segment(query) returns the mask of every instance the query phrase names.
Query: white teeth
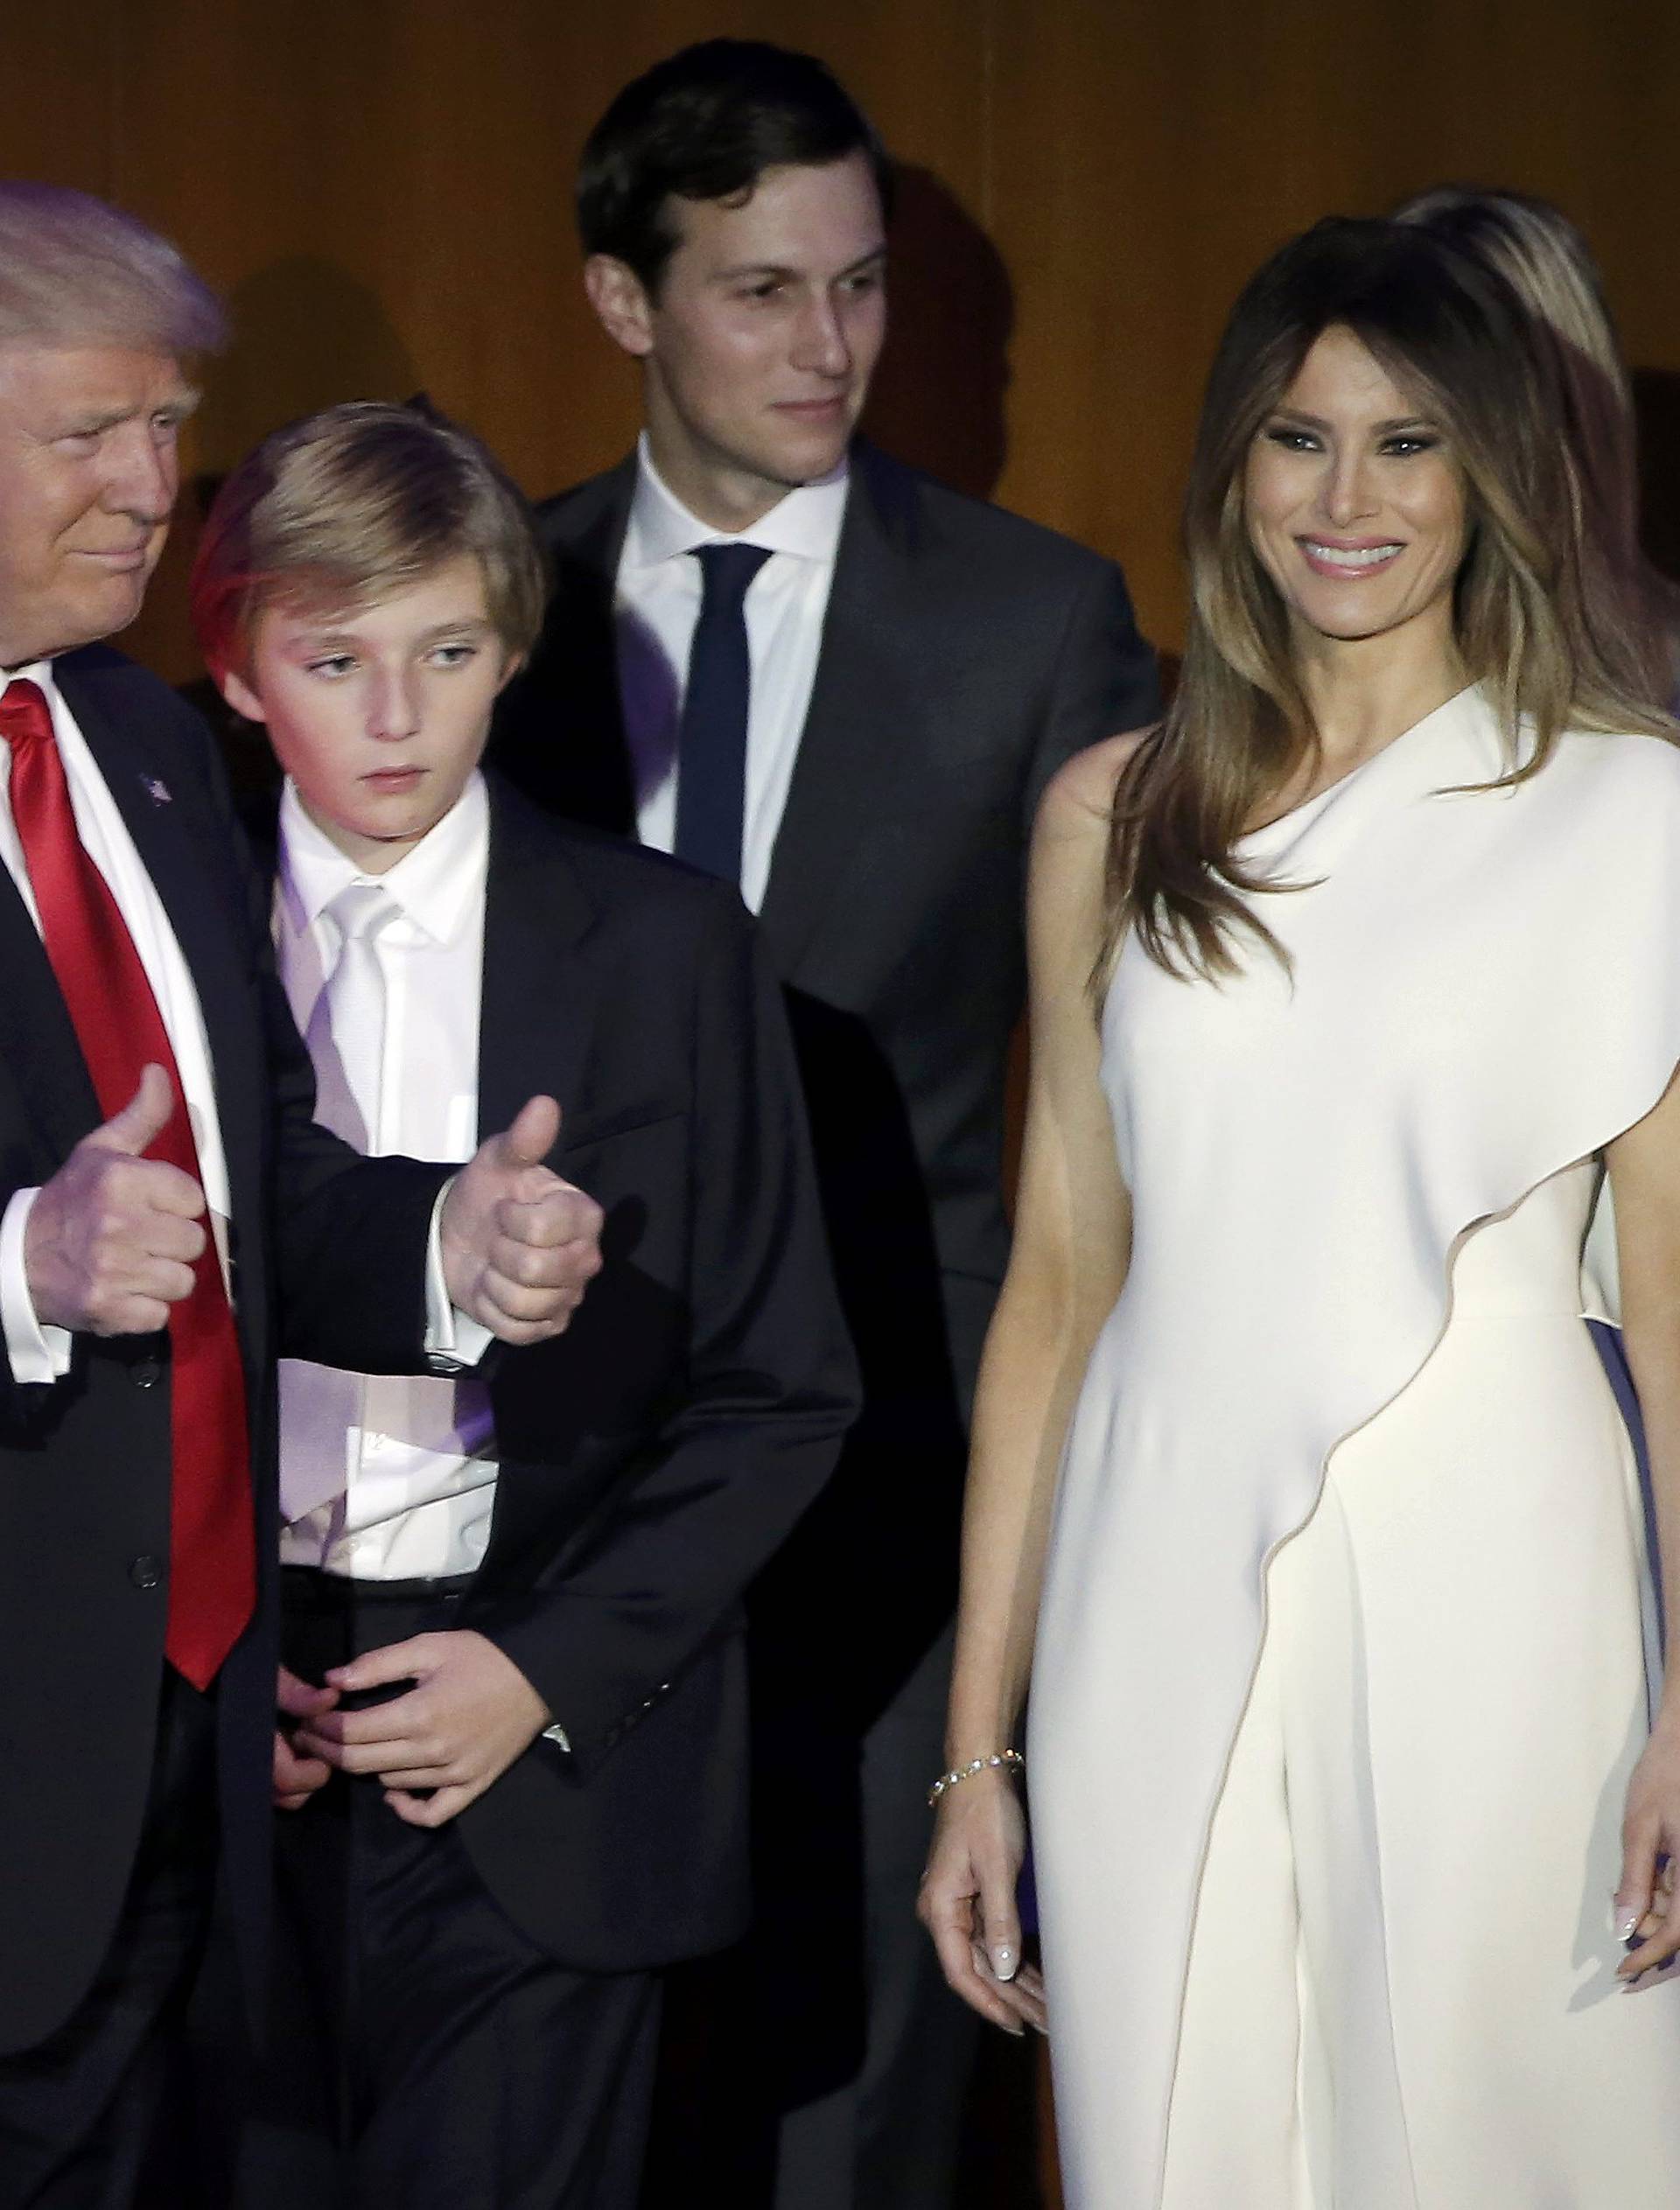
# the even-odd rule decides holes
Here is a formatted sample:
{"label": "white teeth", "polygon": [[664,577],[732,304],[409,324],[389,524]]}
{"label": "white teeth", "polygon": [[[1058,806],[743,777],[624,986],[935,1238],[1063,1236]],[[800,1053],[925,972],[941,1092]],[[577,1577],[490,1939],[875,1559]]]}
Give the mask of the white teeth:
{"label": "white teeth", "polygon": [[1404,549],[1399,543],[1391,543],[1356,549],[1336,548],[1312,541],[1305,541],[1306,550],[1315,558],[1333,565],[1351,570],[1366,568],[1387,560]]}

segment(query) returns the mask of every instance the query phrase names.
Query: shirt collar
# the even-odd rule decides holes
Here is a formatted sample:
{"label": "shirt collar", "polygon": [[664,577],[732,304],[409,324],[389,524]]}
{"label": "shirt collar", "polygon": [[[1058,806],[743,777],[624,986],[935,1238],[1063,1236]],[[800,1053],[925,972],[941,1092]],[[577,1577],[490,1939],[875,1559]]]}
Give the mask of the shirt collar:
{"label": "shirt collar", "polygon": [[51,659],[42,659],[9,670],[0,670],[0,697],[13,682],[32,681],[40,689],[51,705],[59,695]]}
{"label": "shirt collar", "polygon": [[489,843],[488,797],[481,773],[475,771],[456,805],[393,868],[377,876],[364,874],[308,816],[289,777],[283,790],[279,820],[279,881],[294,927],[300,932],[315,924],[330,900],[352,882],[374,882],[399,906],[403,916],[438,945],[454,939],[485,879]]}
{"label": "shirt collar", "polygon": [[823,563],[834,561],[844,518],[850,467],[845,456],[829,475],[791,489],[764,517],[737,534],[725,533],[701,521],[674,493],[657,471],[645,430],[638,442],[636,480],[625,541],[624,560],[632,567],[651,567],[715,542],[748,544]]}

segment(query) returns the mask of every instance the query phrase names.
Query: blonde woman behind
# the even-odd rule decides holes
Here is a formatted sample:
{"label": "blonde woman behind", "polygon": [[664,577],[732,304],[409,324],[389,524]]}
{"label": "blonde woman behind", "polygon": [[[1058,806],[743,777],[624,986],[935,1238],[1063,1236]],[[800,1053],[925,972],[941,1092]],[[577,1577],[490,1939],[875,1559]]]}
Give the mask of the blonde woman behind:
{"label": "blonde woman behind", "polygon": [[[1581,1320],[1580,1241],[1606,1157],[1617,1195],[1627,1339],[1647,1409],[1662,1541],[1680,1544],[1680,751],[1588,616],[1558,363],[1507,285],[1422,230],[1333,221],[1285,247],[1245,290],[1213,367],[1186,514],[1194,608],[1180,692],[1159,731],[1085,754],[1051,787],[1032,870],[1034,1065],[1014,1260],[987,1348],[976,1428],[948,1759],[922,1906],[952,1986],[1000,2025],[1049,2022],[1069,2210],[1667,2210],[1680,2157],[1680,1995],[1663,1968],[1680,1948],[1680,1913],[1658,1862],[1680,1853],[1680,1704],[1650,1669],[1649,1578],[1628,1439]],[[1007,1767],[1031,1674],[1030,1768],[1045,1976],[1021,1967],[1013,1898],[1024,1829]]]}
{"label": "blonde woman behind", "polygon": [[1394,210],[1394,220],[1420,227],[1477,259],[1508,283],[1561,347],[1562,421],[1582,507],[1580,559],[1584,597],[1603,650],[1621,669],[1624,682],[1671,712],[1680,676],[1680,591],[1647,559],[1639,540],[1640,495],[1636,422],[1632,388],[1595,260],[1582,232],[1560,209],[1543,199],[1514,192],[1441,185],[1416,195]]}

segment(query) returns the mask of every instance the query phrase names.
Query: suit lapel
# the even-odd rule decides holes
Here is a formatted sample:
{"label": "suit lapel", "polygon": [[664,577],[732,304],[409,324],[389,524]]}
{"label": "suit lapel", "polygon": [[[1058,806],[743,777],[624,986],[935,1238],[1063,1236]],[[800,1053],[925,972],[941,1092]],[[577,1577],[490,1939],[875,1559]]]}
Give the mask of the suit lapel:
{"label": "suit lapel", "polygon": [[904,602],[912,579],[914,520],[911,481],[885,469],[867,446],[854,451],[851,481],[813,691],[760,916],[774,959],[783,976],[792,975],[823,921],[840,918],[834,894],[855,854],[879,819],[886,789],[902,772],[909,753],[908,706],[920,694],[913,624],[892,619]]}
{"label": "suit lapel", "polygon": [[550,549],[556,568],[568,580],[588,578],[595,588],[596,603],[605,603],[609,619],[604,633],[598,633],[598,645],[607,665],[616,664],[611,619],[612,605],[637,479],[635,458],[632,456],[598,480],[598,500],[568,537],[552,542]]}
{"label": "suit lapel", "polygon": [[[491,778],[490,857],[486,893],[479,1062],[480,1140],[506,1128],[531,1095],[554,1095],[567,1116],[578,1112],[598,1007],[592,962],[578,955],[594,922],[595,906],[557,848],[554,831],[505,783]],[[563,1126],[562,1151],[571,1130]]]}
{"label": "suit lapel", "polygon": [[636,479],[634,458],[601,479],[588,511],[561,531],[545,518],[542,531],[553,566],[554,585],[544,633],[530,671],[514,686],[499,717],[506,766],[525,792],[542,808],[626,836],[636,834],[634,787],[621,708],[614,608],[616,578]]}
{"label": "suit lapel", "polygon": [[[53,1170],[101,1120],[96,1097],[70,1018],[39,935],[9,870],[0,866],[0,962],[4,962],[5,984],[0,990],[0,1060],[15,1082],[46,1163]],[[17,1172],[32,1171],[18,1159]]]}

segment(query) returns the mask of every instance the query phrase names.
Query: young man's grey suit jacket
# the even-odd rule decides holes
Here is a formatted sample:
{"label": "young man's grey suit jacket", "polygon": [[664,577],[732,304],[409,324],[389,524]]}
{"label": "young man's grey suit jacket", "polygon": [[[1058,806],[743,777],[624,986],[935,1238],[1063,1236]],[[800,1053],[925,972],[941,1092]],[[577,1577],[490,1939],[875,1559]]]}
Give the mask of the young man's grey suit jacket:
{"label": "young man's grey suit jacket", "polygon": [[[789,998],[841,1290],[864,1371],[866,1408],[836,1480],[774,1571],[802,1652],[800,1694],[820,1689],[850,1720],[868,1724],[949,1617],[964,1432],[981,1347],[1008,1253],[1004,1200],[1006,1065],[1025,992],[1023,912],[1026,845],[1043,787],[1074,752],[1158,712],[1157,671],[1116,565],[1046,529],[953,491],[858,442],[815,685],[760,921]],[[556,572],[547,628],[533,664],[504,697],[493,754],[503,772],[551,811],[634,835],[636,801],[621,713],[612,601],[636,476],[634,458],[542,506],[539,524]],[[862,1591],[869,1591],[869,1647],[846,1631]]]}

